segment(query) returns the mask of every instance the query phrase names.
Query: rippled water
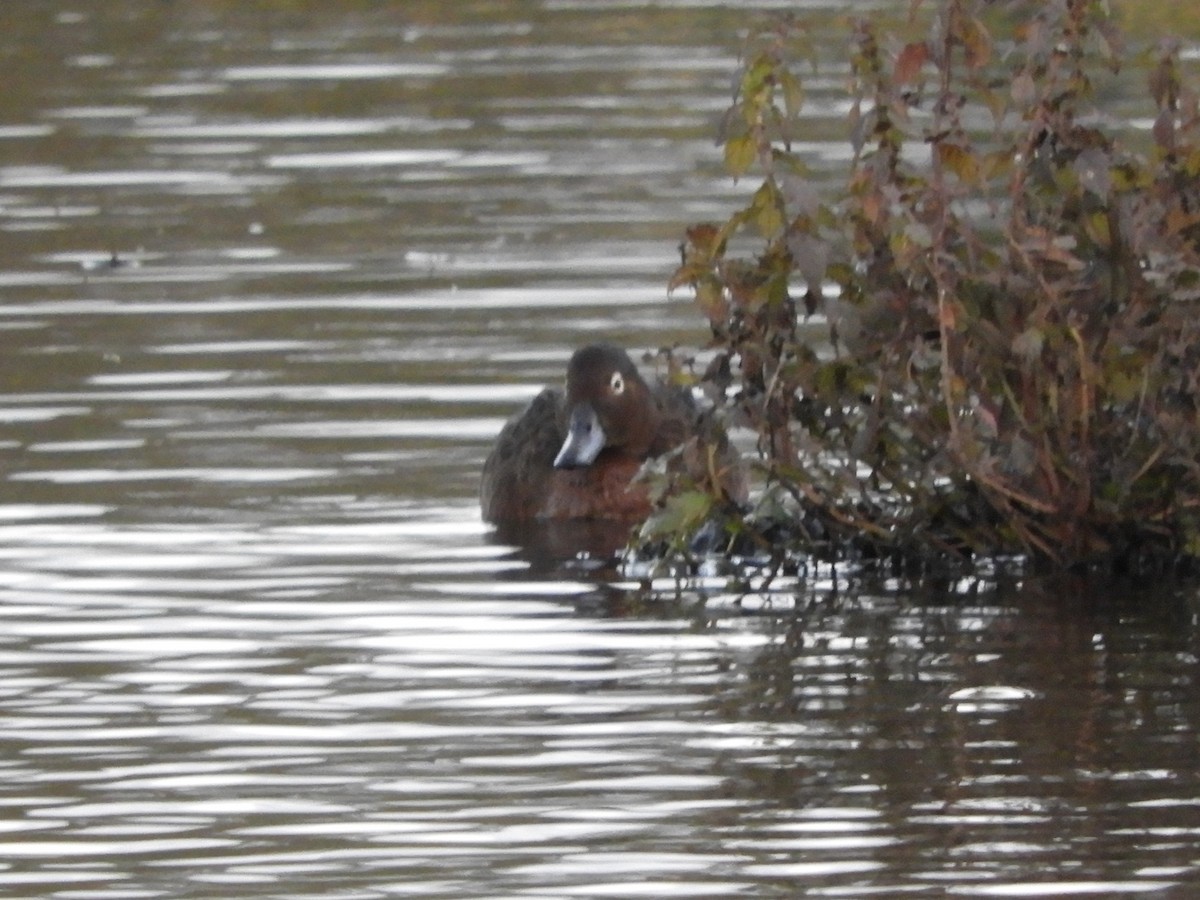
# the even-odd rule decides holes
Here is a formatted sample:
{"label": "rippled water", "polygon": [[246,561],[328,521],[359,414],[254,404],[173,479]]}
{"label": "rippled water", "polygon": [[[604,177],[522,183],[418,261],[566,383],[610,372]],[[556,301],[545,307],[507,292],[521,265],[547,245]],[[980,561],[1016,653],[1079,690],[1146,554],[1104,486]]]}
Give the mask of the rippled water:
{"label": "rippled water", "polygon": [[[751,604],[724,593],[647,593],[599,556],[573,556],[593,533],[517,547],[479,522],[475,493],[481,459],[504,418],[560,371],[573,345],[600,334],[642,351],[706,337],[687,303],[664,293],[683,225],[725,214],[742,189],[722,177],[710,126],[728,101],[742,15],[712,3],[377,3],[47,2],[0,5],[0,48],[9,76],[0,111],[0,894],[57,898],[296,897],[1026,896],[1048,894],[1190,896],[1200,883],[1200,756],[1195,585],[1019,585],[998,580],[915,587],[820,569]],[[836,78],[814,85],[810,154],[818,168],[842,159]],[[802,7],[836,41],[835,4]]]}

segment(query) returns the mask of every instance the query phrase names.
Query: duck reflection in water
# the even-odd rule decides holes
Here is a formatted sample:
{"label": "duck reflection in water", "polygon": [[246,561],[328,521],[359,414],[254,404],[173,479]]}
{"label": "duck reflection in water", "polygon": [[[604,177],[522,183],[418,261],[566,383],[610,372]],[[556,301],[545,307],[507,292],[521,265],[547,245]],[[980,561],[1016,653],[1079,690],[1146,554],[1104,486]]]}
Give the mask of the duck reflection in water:
{"label": "duck reflection in water", "polygon": [[635,478],[644,463],[683,447],[679,460],[690,469],[708,473],[709,448],[714,449],[721,490],[734,502],[744,502],[747,492],[745,474],[725,436],[707,419],[686,390],[658,381],[647,383],[625,351],[611,344],[597,343],[577,349],[568,365],[565,389],[547,387],[505,425],[484,465],[480,491],[483,519],[497,525],[502,537],[523,544],[548,542],[547,550],[560,556],[569,548],[559,544],[580,540],[593,545],[598,541],[612,552],[623,544],[633,524],[645,519],[653,508],[648,486]]}

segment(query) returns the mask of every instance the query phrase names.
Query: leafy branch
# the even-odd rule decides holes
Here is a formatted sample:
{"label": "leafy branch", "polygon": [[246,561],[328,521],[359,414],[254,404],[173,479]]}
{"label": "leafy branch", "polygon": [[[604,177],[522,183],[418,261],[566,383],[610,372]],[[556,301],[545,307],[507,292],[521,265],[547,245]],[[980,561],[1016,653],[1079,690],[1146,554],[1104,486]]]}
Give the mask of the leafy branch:
{"label": "leafy branch", "polygon": [[[1148,145],[1096,109],[1096,85],[1114,78],[1125,49],[1100,0],[1071,0],[1035,5],[967,0],[917,1],[905,35],[883,34],[870,18],[855,21],[849,40],[851,163],[841,187],[823,192],[792,143],[806,115],[803,71],[817,70],[815,44],[796,17],[777,17],[752,35],[733,103],[721,124],[725,164],[734,178],[762,177],[747,204],[724,221],[689,227],[670,289],[689,288],[710,327],[717,356],[705,379],[730,420],[755,431],[763,486],[756,508],[729,522],[732,532],[766,534],[785,551],[879,554],[917,559],[1004,553],[1056,566],[1161,562],[1200,554],[1200,118],[1195,92],[1183,80],[1177,47],[1167,41],[1158,49],[1148,78],[1154,117]],[[749,240],[759,248],[748,255],[731,252]]]}

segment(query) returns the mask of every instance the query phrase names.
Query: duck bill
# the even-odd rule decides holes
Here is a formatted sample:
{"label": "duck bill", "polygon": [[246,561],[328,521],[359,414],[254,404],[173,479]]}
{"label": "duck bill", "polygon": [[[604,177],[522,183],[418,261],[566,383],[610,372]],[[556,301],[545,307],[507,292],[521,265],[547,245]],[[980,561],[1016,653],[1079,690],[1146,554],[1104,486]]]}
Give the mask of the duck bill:
{"label": "duck bill", "polygon": [[587,403],[572,407],[567,426],[567,436],[553,463],[555,468],[577,468],[589,466],[593,463],[605,446],[606,436],[595,412]]}

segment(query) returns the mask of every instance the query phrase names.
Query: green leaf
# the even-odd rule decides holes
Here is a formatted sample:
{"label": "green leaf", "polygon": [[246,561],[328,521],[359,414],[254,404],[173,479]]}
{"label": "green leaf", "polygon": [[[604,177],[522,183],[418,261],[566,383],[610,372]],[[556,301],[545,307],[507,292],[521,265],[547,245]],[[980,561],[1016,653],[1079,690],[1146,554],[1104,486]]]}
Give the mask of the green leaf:
{"label": "green leaf", "polygon": [[726,142],[724,150],[724,160],[727,169],[734,178],[738,178],[746,173],[757,157],[757,142],[753,133],[747,133],[731,138]]}
{"label": "green leaf", "polygon": [[1128,404],[1137,400],[1145,389],[1146,378],[1143,372],[1119,370],[1107,374],[1106,384],[1107,390],[1112,399],[1121,404]]}
{"label": "green leaf", "polygon": [[707,493],[696,490],[686,490],[669,497],[664,506],[653,514],[642,526],[642,537],[652,538],[664,535],[669,536],[689,532],[701,525],[709,515],[713,505],[713,497]]}
{"label": "green leaf", "polygon": [[775,65],[768,53],[759,53],[751,64],[747,67],[741,83],[741,90],[743,97],[752,101],[756,99],[755,95],[759,94],[771,79],[775,70]]}

